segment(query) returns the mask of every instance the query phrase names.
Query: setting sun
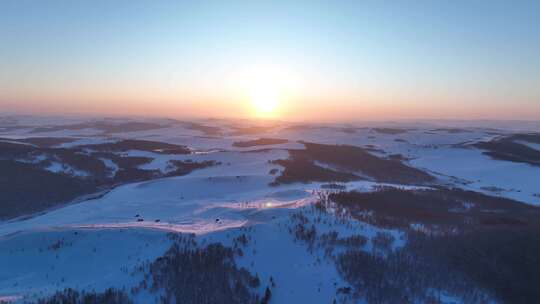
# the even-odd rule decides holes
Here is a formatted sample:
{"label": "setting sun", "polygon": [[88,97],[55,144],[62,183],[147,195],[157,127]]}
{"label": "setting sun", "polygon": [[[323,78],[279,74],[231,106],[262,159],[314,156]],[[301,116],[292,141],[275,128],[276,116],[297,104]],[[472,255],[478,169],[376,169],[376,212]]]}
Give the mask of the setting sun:
{"label": "setting sun", "polygon": [[295,72],[291,67],[276,63],[253,63],[242,68],[229,78],[228,86],[232,89],[247,107],[251,117],[266,118],[272,118],[281,117],[286,111],[290,102],[294,100],[296,95],[295,90],[301,87]]}
{"label": "setting sun", "polygon": [[263,117],[272,117],[276,115],[276,112],[279,105],[279,99],[278,94],[271,90],[258,88],[253,90],[252,89],[251,98],[251,104],[256,116]]}
{"label": "setting sun", "polygon": [[274,114],[279,104],[279,101],[277,97],[270,94],[259,94],[261,95],[254,96],[251,101],[255,111],[257,115],[262,116],[270,116]]}

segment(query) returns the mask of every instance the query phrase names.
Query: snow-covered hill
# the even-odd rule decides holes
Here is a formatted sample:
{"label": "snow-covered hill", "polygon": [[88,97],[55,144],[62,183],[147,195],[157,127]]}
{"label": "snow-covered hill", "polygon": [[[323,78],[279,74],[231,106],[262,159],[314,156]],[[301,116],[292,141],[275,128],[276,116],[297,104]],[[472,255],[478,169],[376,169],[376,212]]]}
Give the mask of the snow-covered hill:
{"label": "snow-covered hill", "polygon": [[[244,268],[261,282],[248,289],[262,300],[267,288],[271,291],[270,303],[290,303],[375,302],[376,291],[343,269],[345,258],[364,251],[370,258],[391,259],[402,247],[409,251],[413,233],[428,235],[455,234],[468,229],[491,232],[492,226],[502,230],[523,223],[536,227],[536,221],[528,217],[540,203],[540,166],[530,162],[537,154],[528,150],[529,163],[495,158],[477,145],[531,130],[515,124],[514,129],[497,129],[495,125],[421,122],[350,124],[346,125],[207,120],[193,122],[170,120],[101,120],[14,117],[0,127],[0,144],[5,144],[0,161],[21,166],[39,176],[62,179],[57,183],[44,183],[52,193],[63,192],[67,181],[86,186],[79,192],[52,198],[43,206],[31,205],[40,198],[33,197],[24,203],[31,207],[7,214],[0,223],[0,302],[34,302],[67,288],[99,292],[112,288],[125,291],[135,303],[151,303],[168,294],[166,287],[145,288],[141,282],[152,281],[149,270],[177,241],[173,235],[193,234],[199,249],[216,242],[235,249],[234,267]],[[441,217],[438,225],[418,217],[406,227],[381,221],[372,210],[340,205],[327,197],[330,193],[384,191],[382,187],[395,187],[422,196],[424,191],[456,188],[474,192],[447,192],[466,207],[444,211],[465,213],[469,227]],[[462,286],[426,283],[423,290],[411,292],[419,302],[434,299],[443,303],[470,302],[505,302],[507,296],[488,284],[465,274],[471,281],[471,290],[464,290]],[[19,193],[26,191],[24,185],[16,184],[14,176],[21,168],[1,176],[6,188],[18,187],[22,190],[0,200],[1,208],[19,206]],[[305,152],[306,143],[318,143],[331,155],[347,155],[344,161]],[[539,154],[534,137],[518,142]],[[485,212],[508,215],[495,218],[473,213],[480,204]],[[348,146],[353,146],[374,158],[358,158]],[[89,161],[98,163],[103,169],[84,171]],[[412,173],[426,174],[417,179],[395,179]],[[378,168],[361,162],[367,159]],[[43,182],[31,179],[38,187]],[[87,158],[74,160],[80,154]]]}

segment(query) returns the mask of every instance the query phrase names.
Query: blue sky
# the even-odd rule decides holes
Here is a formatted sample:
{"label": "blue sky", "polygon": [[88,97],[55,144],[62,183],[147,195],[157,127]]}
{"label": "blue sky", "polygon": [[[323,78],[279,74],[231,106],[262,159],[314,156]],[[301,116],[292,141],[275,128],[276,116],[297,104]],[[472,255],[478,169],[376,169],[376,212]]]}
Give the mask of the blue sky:
{"label": "blue sky", "polygon": [[362,118],[463,118],[540,119],[540,1],[198,1],[5,1],[0,1],[0,106],[12,110],[91,112],[171,114],[176,112],[215,115],[225,108],[238,107],[237,113],[249,115],[242,105],[247,102],[252,79],[259,79],[280,94],[283,117],[303,115],[315,118],[339,119]]}

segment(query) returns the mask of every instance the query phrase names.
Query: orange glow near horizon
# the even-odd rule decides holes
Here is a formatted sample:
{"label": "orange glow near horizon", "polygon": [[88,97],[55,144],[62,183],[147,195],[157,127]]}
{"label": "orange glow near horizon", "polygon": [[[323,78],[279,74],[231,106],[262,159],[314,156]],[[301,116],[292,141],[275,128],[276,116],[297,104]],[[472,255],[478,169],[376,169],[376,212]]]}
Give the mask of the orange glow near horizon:
{"label": "orange glow near horizon", "polygon": [[[123,82],[116,87],[103,84],[99,86],[81,85],[66,80],[48,88],[19,91],[13,89],[0,92],[0,105],[2,110],[26,113],[59,114],[80,114],[118,116],[142,116],[178,118],[199,117],[254,119],[273,119],[289,121],[343,121],[411,119],[513,119],[519,114],[520,119],[537,119],[540,115],[540,108],[534,106],[533,97],[523,101],[524,106],[519,108],[506,102],[504,96],[497,98],[490,96],[478,98],[473,94],[466,94],[459,91],[440,92],[428,90],[423,91],[396,87],[392,90],[383,85],[379,87],[359,84],[353,88],[339,85],[339,81],[329,76],[321,75],[291,63],[279,63],[276,59],[276,63],[252,63],[234,70],[223,69],[211,74],[205,81],[195,84],[179,81],[164,86],[154,85],[152,90],[137,82]],[[468,105],[456,107],[459,102]]]}
{"label": "orange glow near horizon", "polygon": [[198,117],[253,119],[273,119],[289,121],[338,121],[416,119],[513,119],[515,114],[519,111],[521,119],[535,119],[540,116],[540,112],[535,108],[524,108],[517,111],[514,106],[501,104],[489,106],[479,103],[458,109],[449,102],[434,103],[407,101],[393,101],[389,99],[374,99],[360,96],[356,99],[336,95],[316,98],[308,96],[294,96],[279,94],[264,89],[258,94],[247,92],[243,94],[236,94],[240,97],[221,98],[209,95],[168,97],[164,98],[154,98],[150,96],[142,98],[119,97],[113,98],[109,97],[75,100],[55,98],[43,103],[43,99],[36,101],[26,99],[2,104],[2,110],[8,112],[34,114],[79,114],[117,116],[139,116],[181,118]]}

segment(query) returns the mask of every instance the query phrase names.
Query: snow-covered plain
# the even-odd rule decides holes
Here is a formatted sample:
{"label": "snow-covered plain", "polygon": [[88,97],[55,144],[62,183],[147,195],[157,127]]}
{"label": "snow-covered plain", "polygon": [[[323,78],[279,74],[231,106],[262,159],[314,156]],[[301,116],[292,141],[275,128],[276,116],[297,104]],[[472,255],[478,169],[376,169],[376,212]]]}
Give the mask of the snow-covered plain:
{"label": "snow-covered plain", "polygon": [[[107,134],[98,129],[60,130],[32,133],[32,128],[44,125],[66,125],[80,123],[85,119],[42,118],[38,121],[20,116],[19,123],[23,127],[0,133],[1,138],[21,139],[29,137],[72,137],[74,141],[59,145],[65,148],[128,139],[141,139],[186,145],[193,153],[182,155],[169,155],[137,150],[127,151],[124,155],[150,157],[152,161],[140,166],[141,169],[167,172],[170,160],[217,161],[220,165],[197,170],[187,175],[120,185],[99,198],[75,203],[24,219],[0,222],[0,301],[32,301],[68,287],[100,291],[109,287],[128,288],[137,285],[141,275],[133,272],[139,265],[162,255],[172,242],[165,235],[170,232],[195,233],[202,242],[222,242],[229,245],[235,235],[248,231],[253,239],[238,263],[261,277],[261,281],[267,282],[271,276],[276,282],[272,303],[332,303],[338,288],[346,285],[331,259],[325,259],[321,249],[307,250],[306,245],[296,241],[287,229],[291,214],[316,202],[321,183],[268,186],[276,177],[268,172],[283,169],[269,161],[288,158],[288,149],[303,149],[301,141],[355,145],[374,149],[374,154],[382,156],[401,154],[409,165],[426,170],[437,177],[439,182],[515,199],[529,204],[540,205],[540,168],[526,164],[491,159],[478,149],[461,147],[460,144],[486,140],[498,134],[508,134],[510,129],[494,130],[494,125],[476,125],[469,127],[460,122],[443,125],[431,122],[398,124],[366,123],[355,125],[301,125],[286,123],[274,123],[272,128],[247,134],[237,131],[250,126],[250,122],[234,123],[227,121],[201,121],[197,123],[221,129],[221,135],[210,135],[183,122],[169,123],[163,128]],[[365,224],[345,222],[334,227],[343,235],[354,233],[373,238],[378,228]],[[232,143],[259,138],[280,138],[290,141],[284,144],[238,148]],[[367,191],[380,184],[370,181],[357,181],[344,184],[347,189]],[[395,247],[403,242],[399,231],[390,231],[396,238]],[[61,171],[66,169],[55,162],[48,170]],[[113,173],[118,169],[111,161],[103,160]],[[148,303],[149,298],[135,297],[135,302]],[[393,131],[374,129],[383,127],[397,129]],[[449,303],[455,299],[448,295]]]}

